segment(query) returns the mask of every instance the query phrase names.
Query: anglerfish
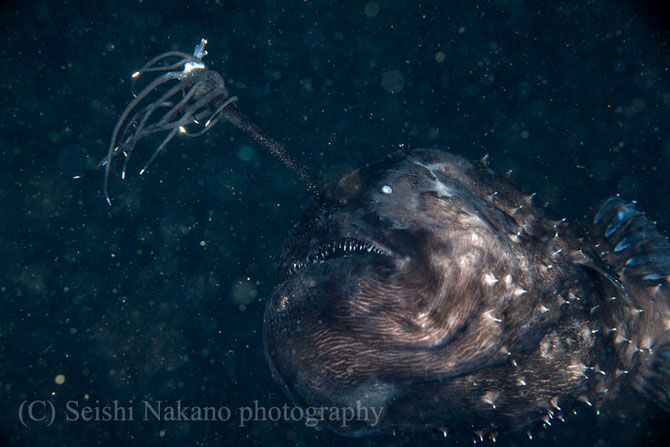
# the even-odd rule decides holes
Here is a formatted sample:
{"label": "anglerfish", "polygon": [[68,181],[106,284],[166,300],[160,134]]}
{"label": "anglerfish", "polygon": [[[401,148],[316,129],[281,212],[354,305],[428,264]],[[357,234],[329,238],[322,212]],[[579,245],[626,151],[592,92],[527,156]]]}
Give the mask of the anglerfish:
{"label": "anglerfish", "polygon": [[[124,153],[123,176],[136,144],[149,135],[163,132],[167,136],[149,159],[150,163],[177,133],[198,137],[217,122],[226,120],[251,136],[297,175],[313,195],[316,205],[290,232],[281,255],[277,284],[266,303],[263,333],[266,356],[274,377],[294,404],[310,413],[315,424],[349,436],[404,430],[463,430],[494,438],[500,432],[521,429],[556,418],[580,405],[600,407],[627,386],[670,410],[670,243],[635,205],[617,196],[605,201],[581,235],[563,220],[552,220],[532,200],[485,166],[439,150],[403,150],[355,171],[327,187],[237,109],[236,97],[231,97],[222,76],[204,66],[204,39],[192,55],[173,51],[150,60],[132,79],[149,72],[163,73],[147,85],[125,109],[115,127],[107,156],[99,163],[105,170],[104,194],[110,204],[108,181],[113,159]],[[343,423],[330,409],[354,410],[356,417]]]}
{"label": "anglerfish", "polygon": [[559,417],[579,404],[598,408],[627,384],[668,408],[670,314],[668,288],[670,246],[644,214],[617,196],[605,202],[594,218],[588,240],[574,236],[563,220],[549,220],[531,199],[483,167],[455,155],[435,150],[417,150],[393,155],[348,176],[330,193],[342,199],[300,222],[289,237],[282,255],[279,282],[266,304],[264,333],[267,356],[276,378],[294,403],[307,407],[384,408],[380,420],[371,412],[345,426],[338,420],[329,425],[339,432],[357,435],[379,431],[432,428],[459,430],[491,435]]}

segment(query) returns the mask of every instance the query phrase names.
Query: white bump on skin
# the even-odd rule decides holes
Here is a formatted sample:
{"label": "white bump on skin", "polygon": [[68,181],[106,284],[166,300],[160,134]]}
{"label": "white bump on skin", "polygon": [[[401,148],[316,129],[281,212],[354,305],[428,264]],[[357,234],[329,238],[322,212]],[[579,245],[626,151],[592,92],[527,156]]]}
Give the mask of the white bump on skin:
{"label": "white bump on skin", "polygon": [[579,400],[583,402],[589,406],[592,406],[591,402],[589,400],[585,395],[582,395],[578,397]]}
{"label": "white bump on skin", "polygon": [[519,237],[520,237],[522,232],[525,231],[526,225],[527,224],[524,224],[520,226],[519,230],[516,235]]}
{"label": "white bump on skin", "polygon": [[512,284],[513,280],[513,278],[511,274],[507,274],[505,278],[505,282],[508,287]]}
{"label": "white bump on skin", "polygon": [[623,342],[630,342],[630,340],[625,337],[619,332],[617,332],[617,336],[615,340],[615,344],[617,344],[617,345]]}
{"label": "white bump on skin", "polygon": [[496,407],[495,403],[498,398],[499,398],[500,394],[500,392],[488,391],[483,395],[481,399],[486,403],[490,405],[495,409]]}
{"label": "white bump on skin", "polygon": [[489,319],[497,323],[501,323],[503,321],[500,319],[495,317],[491,314],[493,311],[494,310],[489,310],[484,313],[484,316]]}
{"label": "white bump on skin", "polygon": [[525,289],[518,287],[514,290],[513,294],[517,297],[527,293],[527,292]]}
{"label": "white bump on skin", "polygon": [[569,369],[573,370],[573,373],[578,376],[582,376],[586,377],[585,370],[586,372],[587,368],[583,363],[579,362],[579,363],[572,364],[567,367]]}
{"label": "white bump on skin", "polygon": [[491,286],[492,285],[496,284],[499,280],[491,273],[488,273],[484,275],[484,281],[486,284]]}
{"label": "white bump on skin", "polygon": [[603,375],[606,375],[606,372],[601,369],[600,368],[598,364],[597,364],[593,367],[589,369],[591,369],[596,373]]}
{"label": "white bump on skin", "polygon": [[651,347],[653,346],[654,342],[652,338],[647,335],[643,337],[640,343],[640,349],[644,350],[648,350],[651,351]]}

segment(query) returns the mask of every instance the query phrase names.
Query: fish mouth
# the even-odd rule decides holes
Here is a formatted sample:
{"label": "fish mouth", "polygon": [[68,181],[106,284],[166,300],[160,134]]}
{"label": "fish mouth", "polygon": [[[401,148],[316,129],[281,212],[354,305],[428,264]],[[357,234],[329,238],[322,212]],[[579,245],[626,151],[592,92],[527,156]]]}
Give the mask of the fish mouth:
{"label": "fish mouth", "polygon": [[384,256],[392,256],[392,252],[376,243],[355,238],[349,237],[335,240],[330,240],[320,243],[310,250],[309,254],[304,259],[296,259],[289,262],[284,276],[284,280],[292,276],[311,265],[326,262],[333,259],[345,257],[352,257],[365,255]]}

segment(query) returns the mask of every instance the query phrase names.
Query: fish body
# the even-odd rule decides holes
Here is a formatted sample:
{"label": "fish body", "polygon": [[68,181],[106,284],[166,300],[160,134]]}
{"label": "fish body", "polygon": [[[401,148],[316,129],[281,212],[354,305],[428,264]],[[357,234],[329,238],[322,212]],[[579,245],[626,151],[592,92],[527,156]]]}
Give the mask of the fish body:
{"label": "fish body", "polygon": [[[288,236],[279,265],[278,283],[267,302],[264,321],[265,352],[274,376],[294,404],[304,408],[359,408],[356,419],[349,422],[324,417],[316,424],[347,435],[434,428],[475,432],[484,436],[546,422],[580,405],[599,407],[629,385],[668,408],[670,345],[670,310],[667,283],[670,272],[670,244],[634,206],[616,197],[604,204],[585,237],[577,237],[563,220],[551,220],[533,201],[484,166],[474,165],[455,155],[432,149],[398,153],[344,177],[326,193],[332,201],[304,217]],[[360,408],[380,409],[376,412],[361,413]]]}

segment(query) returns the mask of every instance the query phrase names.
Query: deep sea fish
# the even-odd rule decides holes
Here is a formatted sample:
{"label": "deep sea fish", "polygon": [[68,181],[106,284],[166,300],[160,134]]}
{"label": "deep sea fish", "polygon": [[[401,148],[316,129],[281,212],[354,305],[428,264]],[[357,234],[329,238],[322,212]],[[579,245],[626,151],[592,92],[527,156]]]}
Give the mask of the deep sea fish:
{"label": "deep sea fish", "polygon": [[[618,196],[605,201],[589,224],[575,229],[562,220],[550,220],[533,201],[481,164],[473,164],[455,155],[435,150],[401,151],[351,173],[326,188],[236,108],[221,76],[203,65],[204,39],[192,56],[175,51],[155,57],[133,77],[149,72],[164,72],[136,96],[117,122],[107,156],[99,164],[106,169],[104,192],[109,203],[108,180],[113,158],[122,152],[128,161],[137,143],[151,133],[168,132],[149,163],[178,131],[195,137],[209,130],[214,122],[225,119],[253,137],[299,176],[318,204],[289,233],[280,261],[278,282],[266,304],[263,333],[266,355],[274,376],[292,402],[318,419],[317,425],[351,436],[400,430],[457,430],[495,439],[499,432],[529,428],[559,418],[580,406],[600,407],[628,386],[668,410],[670,405],[670,245],[646,216]],[[323,416],[337,408],[352,408],[356,416],[348,420]]]}
{"label": "deep sea fish", "polygon": [[435,149],[396,154],[347,176],[330,193],[340,199],[299,222],[287,240],[280,266],[280,281],[267,302],[264,333],[267,356],[275,376],[293,402],[304,407],[357,406],[384,409],[381,419],[356,420],[344,427],[337,421],[330,427],[341,433],[357,435],[380,431],[430,428],[469,431],[487,436],[560,417],[580,405],[599,407],[628,385],[668,408],[670,345],[670,316],[668,278],[670,271],[670,244],[635,206],[617,197],[608,200],[596,215],[588,240],[577,239],[562,220],[550,220],[524,195],[484,167]]}

